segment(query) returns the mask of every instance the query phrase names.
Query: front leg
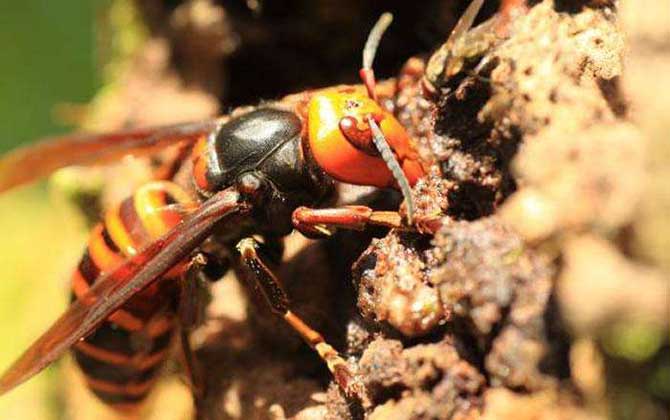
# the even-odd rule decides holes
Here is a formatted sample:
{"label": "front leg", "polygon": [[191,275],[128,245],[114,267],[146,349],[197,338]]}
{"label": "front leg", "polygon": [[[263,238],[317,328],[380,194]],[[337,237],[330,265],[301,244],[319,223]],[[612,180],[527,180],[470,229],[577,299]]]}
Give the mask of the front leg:
{"label": "front leg", "polygon": [[441,219],[437,217],[432,217],[416,215],[411,226],[398,212],[390,211],[377,211],[365,206],[356,205],[337,208],[313,209],[305,207],[300,207],[295,210],[292,216],[294,227],[307,237],[330,236],[333,228],[342,228],[356,230],[363,230],[369,226],[379,226],[410,231],[417,231],[421,233],[434,234],[441,226]]}
{"label": "front leg", "polygon": [[326,342],[322,335],[313,329],[301,319],[298,315],[291,311],[289,298],[275,275],[265,264],[258,254],[257,250],[258,244],[253,238],[245,238],[238,243],[237,247],[242,257],[242,260],[253,272],[257,287],[262,293],[273,312],[287,322],[319,356],[326,364],[336,382],[348,397],[356,397],[365,408],[371,405],[365,387],[361,381],[351,370],[346,362],[332,346]]}

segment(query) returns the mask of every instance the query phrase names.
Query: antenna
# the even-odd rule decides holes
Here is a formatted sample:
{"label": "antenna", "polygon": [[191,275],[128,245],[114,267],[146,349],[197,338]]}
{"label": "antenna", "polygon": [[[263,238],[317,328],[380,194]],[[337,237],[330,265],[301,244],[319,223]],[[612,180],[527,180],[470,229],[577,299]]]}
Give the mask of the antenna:
{"label": "antenna", "polygon": [[[382,158],[396,181],[407,204],[407,210],[408,222],[412,225],[414,214],[414,207],[412,199],[410,185],[382,131],[372,116],[368,116],[367,120],[369,124],[372,135],[373,142],[380,153]],[[384,33],[392,22],[393,16],[391,13],[387,12],[381,15],[379,19],[370,32],[363,51],[363,66],[360,71],[360,77],[365,85],[370,98],[377,102],[377,98],[375,90],[376,82],[373,69],[373,64],[377,49]]]}
{"label": "antenna", "polygon": [[382,158],[391,172],[398,185],[407,204],[407,215],[409,224],[412,224],[414,215],[414,207],[411,194],[411,189],[408,181],[393,153],[380,128],[371,116],[368,116],[368,121],[372,134],[372,139]]}
{"label": "antenna", "polygon": [[366,87],[369,97],[376,102],[377,100],[375,89],[376,82],[373,68],[373,64],[377,49],[382,36],[393,20],[393,15],[387,11],[379,17],[379,19],[370,32],[363,50],[363,66],[359,73],[362,80]]}

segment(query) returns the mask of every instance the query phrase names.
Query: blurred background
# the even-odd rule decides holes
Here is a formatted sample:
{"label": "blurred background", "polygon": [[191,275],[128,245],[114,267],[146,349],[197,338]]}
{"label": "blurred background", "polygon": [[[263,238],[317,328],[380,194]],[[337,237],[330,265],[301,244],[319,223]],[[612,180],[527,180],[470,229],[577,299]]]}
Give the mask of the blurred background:
{"label": "blurred background", "polygon": [[[56,113],[61,104],[84,104],[91,99],[100,85],[99,66],[96,54],[95,24],[98,15],[109,3],[102,1],[72,0],[61,2],[29,0],[20,2],[6,1],[0,3],[0,113],[0,151],[5,152],[42,136],[65,132],[73,128],[66,119]],[[46,193],[45,182],[0,195],[0,229],[3,239],[0,244],[0,365],[4,369],[63,309],[67,300],[67,280],[85,239],[84,226],[80,217],[66,206],[53,205]],[[0,412],[3,418],[22,419],[62,419],[63,404],[58,387],[66,385],[59,375],[59,370],[57,365],[21,388],[0,400]]]}

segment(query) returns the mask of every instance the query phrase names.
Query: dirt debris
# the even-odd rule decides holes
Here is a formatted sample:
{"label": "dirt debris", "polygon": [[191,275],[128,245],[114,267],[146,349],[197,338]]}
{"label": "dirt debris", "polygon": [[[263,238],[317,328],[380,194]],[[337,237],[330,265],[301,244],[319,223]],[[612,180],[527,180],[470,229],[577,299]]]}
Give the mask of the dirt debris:
{"label": "dirt debris", "polygon": [[354,280],[358,289],[358,305],[363,316],[376,322],[385,322],[409,337],[424,335],[432,331],[434,327],[445,319],[445,313],[440,306],[437,291],[429,285],[427,275],[426,255],[417,250],[417,243],[426,239],[415,235],[389,235],[382,239],[374,240],[371,246],[354,265]]}
{"label": "dirt debris", "polygon": [[366,378],[366,385],[372,394],[377,407],[370,413],[368,418],[375,419],[393,418],[408,419],[420,418],[429,419],[463,419],[474,418],[481,408],[481,393],[485,384],[485,378],[470,364],[460,357],[455,345],[448,339],[432,344],[423,344],[404,349],[400,341],[379,339],[372,342],[360,359],[361,374]]}
{"label": "dirt debris", "polygon": [[433,270],[430,281],[439,291],[444,311],[452,314],[452,319],[461,334],[470,334],[484,358],[485,368],[492,385],[504,385],[512,389],[536,390],[547,387],[557,378],[566,374],[565,362],[560,355],[565,349],[560,336],[547,337],[548,330],[558,323],[558,314],[551,308],[550,299],[552,291],[554,267],[546,257],[525,247],[519,236],[503,225],[494,217],[472,222],[460,222],[446,226],[436,236],[434,241],[437,264]]}

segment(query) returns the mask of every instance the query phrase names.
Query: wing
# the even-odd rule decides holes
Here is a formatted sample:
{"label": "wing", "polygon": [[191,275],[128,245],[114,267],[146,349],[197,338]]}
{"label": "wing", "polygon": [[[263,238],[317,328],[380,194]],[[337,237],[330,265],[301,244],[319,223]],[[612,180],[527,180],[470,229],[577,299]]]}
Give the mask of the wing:
{"label": "wing", "polygon": [[14,150],[0,158],[0,192],[39,179],[60,168],[77,164],[92,164],[108,162],[119,158],[127,154],[147,154],[171,144],[182,142],[191,142],[215,129],[221,119],[212,119],[206,121],[168,126],[121,131],[103,134],[78,134],[44,139],[38,143]]}
{"label": "wing", "polygon": [[202,206],[169,232],[115,269],[99,278],[83,299],[75,301],[68,309],[0,378],[0,394],[5,393],[33,376],[57,359],[75,343],[89,334],[112,313],[137,293],[150,285],[177,263],[185,258],[207,237],[218,222],[249,210],[249,206],[242,200],[235,189],[230,188],[216,194],[205,202]]}

